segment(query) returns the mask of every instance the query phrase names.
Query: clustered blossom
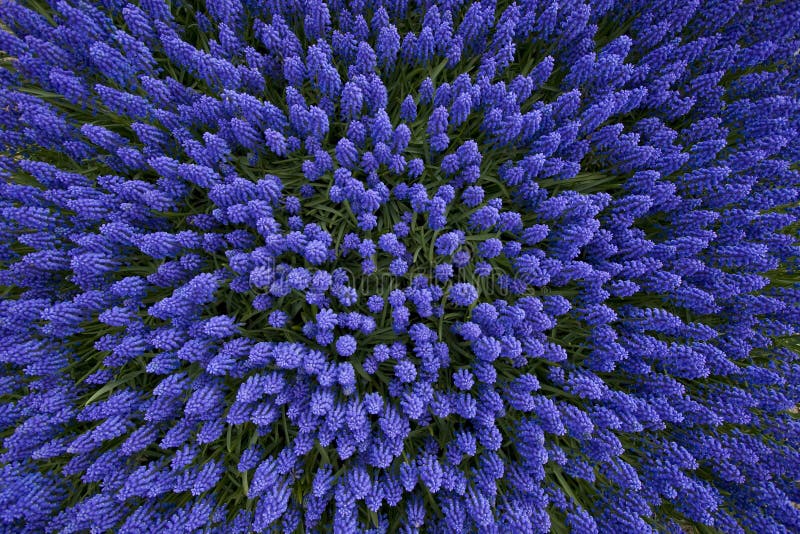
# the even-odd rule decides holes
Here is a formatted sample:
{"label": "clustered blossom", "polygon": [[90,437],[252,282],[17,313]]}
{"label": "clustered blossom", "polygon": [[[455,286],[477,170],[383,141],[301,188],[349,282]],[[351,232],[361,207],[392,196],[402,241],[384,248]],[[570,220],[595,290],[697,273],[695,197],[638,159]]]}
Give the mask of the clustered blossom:
{"label": "clustered blossom", "polygon": [[398,532],[680,532],[689,525],[706,525],[727,533],[800,531],[800,422],[793,410],[800,402],[798,247],[800,176],[800,6],[796,1],[434,0],[172,1],[0,0],[0,442],[0,530],[11,532]]}

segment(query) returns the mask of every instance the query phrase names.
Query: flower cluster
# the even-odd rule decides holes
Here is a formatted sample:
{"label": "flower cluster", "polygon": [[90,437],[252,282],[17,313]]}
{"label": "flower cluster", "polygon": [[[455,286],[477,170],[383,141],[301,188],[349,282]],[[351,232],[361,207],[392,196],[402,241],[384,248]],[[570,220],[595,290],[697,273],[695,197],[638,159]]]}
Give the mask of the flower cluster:
{"label": "flower cluster", "polygon": [[706,525],[727,533],[800,531],[800,422],[794,409],[800,403],[798,233],[800,226],[800,13],[797,2],[553,0],[373,0],[50,1],[0,0],[0,516],[0,530],[12,532],[548,532],[680,532],[689,525]]}

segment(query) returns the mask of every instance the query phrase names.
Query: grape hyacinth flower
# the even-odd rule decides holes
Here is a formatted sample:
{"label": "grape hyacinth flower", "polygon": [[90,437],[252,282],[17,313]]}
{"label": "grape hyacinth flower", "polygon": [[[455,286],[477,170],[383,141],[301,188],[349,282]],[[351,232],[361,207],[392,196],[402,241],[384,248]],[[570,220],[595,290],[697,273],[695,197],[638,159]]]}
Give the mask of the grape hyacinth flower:
{"label": "grape hyacinth flower", "polygon": [[797,341],[800,334],[800,2],[751,2],[356,0],[0,1],[0,532],[520,532],[683,532],[800,532],[800,360]]}

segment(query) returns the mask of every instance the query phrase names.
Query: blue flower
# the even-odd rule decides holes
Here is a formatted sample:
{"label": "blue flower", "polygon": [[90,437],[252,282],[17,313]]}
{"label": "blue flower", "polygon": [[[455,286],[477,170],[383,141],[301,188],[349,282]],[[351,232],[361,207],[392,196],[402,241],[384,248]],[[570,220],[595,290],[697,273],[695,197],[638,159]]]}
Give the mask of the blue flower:
{"label": "blue flower", "polygon": [[345,335],[338,338],[335,344],[336,350],[339,355],[347,357],[353,355],[357,348],[357,343],[354,337],[350,335]]}
{"label": "blue flower", "polygon": [[2,472],[0,531],[152,530],[385,532],[399,524],[420,531],[618,532],[710,527],[725,532],[776,532],[800,529],[796,485],[800,472],[791,412],[800,402],[794,338],[800,329],[796,231],[800,152],[797,48],[800,23],[794,3],[613,4],[564,1],[390,3],[354,1],[172,3],[153,0],[132,4],[109,2],[4,2],[0,14],[0,172],[0,281],[0,421]]}
{"label": "blue flower", "polygon": [[456,283],[450,290],[448,298],[451,302],[459,306],[467,306],[473,303],[478,297],[478,292],[472,284],[466,283]]}

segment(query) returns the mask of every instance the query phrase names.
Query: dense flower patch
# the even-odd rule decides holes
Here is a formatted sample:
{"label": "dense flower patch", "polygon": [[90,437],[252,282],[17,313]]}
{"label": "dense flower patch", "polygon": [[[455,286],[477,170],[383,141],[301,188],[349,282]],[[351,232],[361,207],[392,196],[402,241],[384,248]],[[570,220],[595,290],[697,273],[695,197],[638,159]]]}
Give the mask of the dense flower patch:
{"label": "dense flower patch", "polygon": [[257,532],[681,532],[683,528],[764,533],[800,531],[800,421],[792,410],[800,401],[798,247],[800,180],[800,4],[796,1],[447,0],[410,3],[403,0],[241,0],[171,1],[0,0],[0,461],[0,531]]}

